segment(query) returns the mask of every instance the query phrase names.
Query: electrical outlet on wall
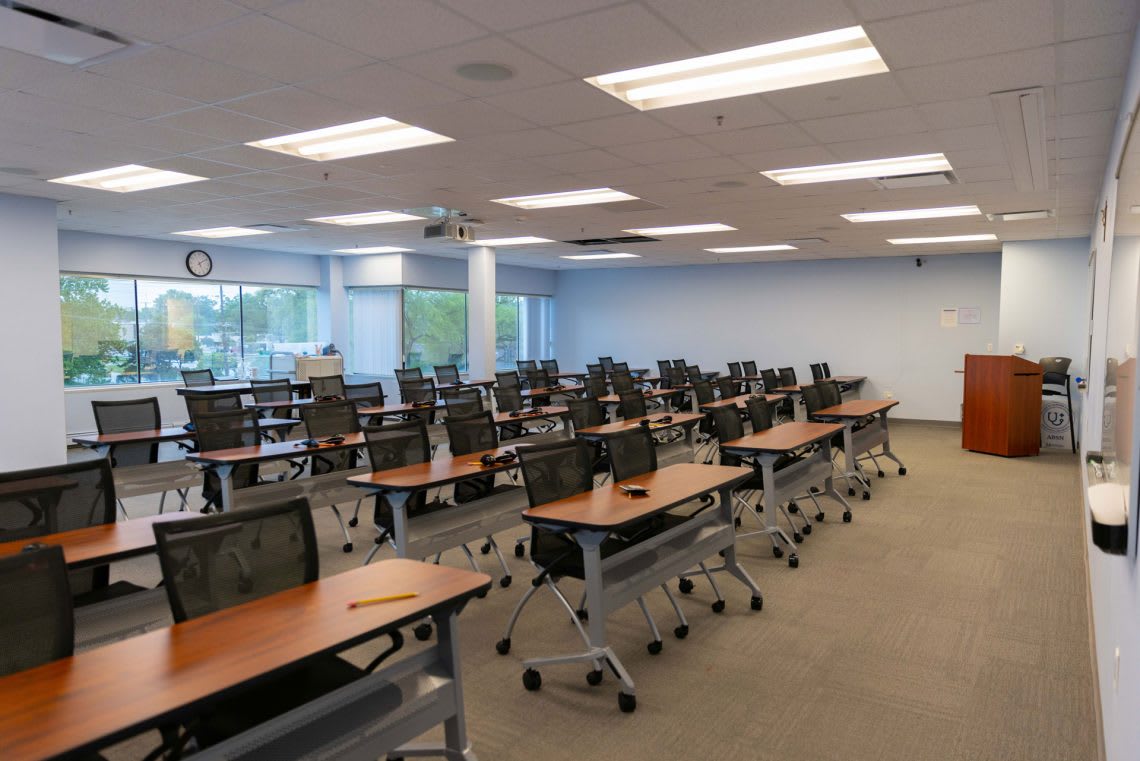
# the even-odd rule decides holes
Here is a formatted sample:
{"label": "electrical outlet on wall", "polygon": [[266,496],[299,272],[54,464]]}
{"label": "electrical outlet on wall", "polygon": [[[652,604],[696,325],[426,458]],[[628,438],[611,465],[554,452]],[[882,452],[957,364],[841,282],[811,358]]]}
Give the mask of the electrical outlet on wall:
{"label": "electrical outlet on wall", "polygon": [[994,344],[992,342],[988,342],[986,345],[986,351],[989,352],[993,352],[994,348]]}
{"label": "electrical outlet on wall", "polygon": [[891,390],[886,390],[884,393],[884,399],[889,400],[893,399],[893,391]]}
{"label": "electrical outlet on wall", "polygon": [[1120,648],[1116,646],[1115,650],[1113,676],[1113,685],[1114,695],[1118,690],[1119,682],[1120,660]]}
{"label": "electrical outlet on wall", "polygon": [[1025,348],[1024,344],[1016,343],[1013,348],[1013,354],[1018,355],[1023,355],[1025,352]]}

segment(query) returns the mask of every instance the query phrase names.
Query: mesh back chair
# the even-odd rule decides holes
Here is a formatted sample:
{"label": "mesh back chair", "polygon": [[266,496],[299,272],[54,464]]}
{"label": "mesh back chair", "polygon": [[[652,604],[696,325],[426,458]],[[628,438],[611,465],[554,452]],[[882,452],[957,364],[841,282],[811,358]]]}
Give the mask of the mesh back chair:
{"label": "mesh back chair", "polygon": [[571,422],[575,431],[585,428],[602,425],[607,421],[602,406],[594,395],[580,398],[572,398],[567,401]]}
{"label": "mesh back chair", "polygon": [[673,359],[672,362],[674,367],[683,369],[688,365],[684,359]]}
{"label": "mesh back chair", "polygon": [[211,369],[204,369],[200,370],[182,370],[181,373],[184,383],[187,388],[193,387],[212,386],[216,384],[215,378]]}
{"label": "mesh back chair", "polygon": [[[491,412],[486,411],[464,417],[449,416],[445,422],[450,446],[450,451],[453,456],[463,455],[498,448],[498,432]],[[454,493],[456,503],[461,504],[492,495],[495,490],[495,475],[476,479],[466,479],[455,484]]]}
{"label": "mesh back chair", "polygon": [[626,373],[630,372],[629,366],[627,362],[616,362],[612,364],[611,373],[618,373],[622,372]]}
{"label": "mesh back chair", "polygon": [[[336,435],[344,435],[361,432],[362,428],[355,403],[348,400],[307,405],[301,409],[307,437],[311,439],[322,439]],[[339,471],[348,470],[358,466],[360,452],[354,448],[311,454],[310,470],[312,477]],[[344,552],[352,552],[353,544],[338,506],[334,503],[331,508],[340,526],[345,541],[342,548]],[[357,499],[354,511],[354,521],[359,510],[361,500]]]}
{"label": "mesh back chair", "polygon": [[739,378],[743,375],[740,362],[729,362],[727,364],[730,378]]}
{"label": "mesh back chair", "polygon": [[669,388],[668,382],[669,370],[672,366],[668,360],[657,360],[658,370],[658,374],[661,379],[660,387],[665,388]]}
{"label": "mesh back chair", "polygon": [[446,406],[448,417],[466,417],[483,411],[483,395],[478,389],[470,388],[445,388],[440,391]]}
{"label": "mesh back chair", "polygon": [[698,365],[686,365],[684,369],[689,383],[692,383],[702,379],[702,374]]}
{"label": "mesh back chair", "polygon": [[757,364],[755,361],[742,361],[741,366],[743,375],[748,376],[754,376],[758,375]]}
{"label": "mesh back chair", "polygon": [[[775,389],[783,385],[781,382],[774,369],[770,369],[760,370],[764,392],[769,393],[775,393]],[[794,415],[794,410],[791,399],[785,399],[778,403],[776,410],[777,414],[781,414],[786,417],[790,418]]]}
{"label": "mesh back chair", "polygon": [[[175,621],[179,623],[316,581],[319,575],[318,547],[308,500],[298,499],[286,503],[256,507],[177,522],[154,524],[154,529],[163,579]],[[199,747],[208,747],[360,678],[390,653],[384,653],[363,670],[330,653],[318,655],[301,666],[228,696],[201,713],[176,742],[179,747],[192,735]],[[403,640],[395,634],[392,652]]]}
{"label": "mesh back chair", "polygon": [[783,387],[798,385],[794,368],[790,367],[783,367],[778,369],[780,385]]}
{"label": "mesh back chair", "polygon": [[721,399],[728,399],[738,396],[742,393],[741,382],[733,377],[727,378],[717,378],[717,388]]}
{"label": "mesh back chair", "polygon": [[610,379],[614,393],[621,393],[634,390],[634,383],[632,377],[628,371],[620,371],[616,370],[611,375]]}
{"label": "mesh back chair", "polygon": [[749,419],[751,423],[753,433],[760,433],[770,429],[774,426],[773,415],[773,405],[762,397],[749,397],[746,401],[746,406]]}
{"label": "mesh back chair", "polygon": [[556,359],[540,360],[541,368],[549,374],[556,374],[560,372],[558,363]]}
{"label": "mesh back chair", "polygon": [[830,370],[828,362],[821,362],[821,369],[823,373],[823,378],[831,378],[832,374]]}
{"label": "mesh back chair", "polygon": [[497,410],[500,412],[508,412],[522,410],[524,406],[520,388],[516,387],[499,387],[493,389]]}
{"label": "mesh back chair", "polygon": [[455,384],[461,382],[460,374],[457,365],[453,364],[434,366],[434,370],[437,381],[439,385]]}
{"label": "mesh back chair", "polygon": [[424,379],[402,381],[400,384],[401,400],[405,403],[435,401],[437,395],[435,382],[434,378],[422,378]]}
{"label": "mesh back chair", "polygon": [[402,385],[404,381],[408,381],[419,380],[423,378],[422,371],[419,367],[414,368],[398,369],[394,371],[398,384]]}
{"label": "mesh back chair", "polygon": [[601,364],[588,364],[586,365],[588,377],[596,377],[604,380],[606,376],[606,370]]}
{"label": "mesh back chair", "polygon": [[336,397],[345,398],[346,394],[343,375],[333,375],[331,376],[312,376],[308,378],[312,391],[313,398],[328,397]]}
{"label": "mesh back chair", "polygon": [[[556,427],[556,423],[543,419],[535,419],[533,420],[524,420],[499,426],[499,436],[501,441],[509,440],[536,433],[547,433]],[[502,389],[496,388],[494,391],[497,411],[501,413],[519,411],[525,408],[520,388],[508,388]]]}
{"label": "mesh back chair", "polygon": [[[240,392],[230,392],[219,394],[188,392],[183,394],[191,424],[197,427],[197,419],[199,415],[219,412],[227,412],[244,410]],[[201,445],[199,440],[198,445],[199,450],[206,451]]]}
{"label": "mesh back chair", "polygon": [[1051,386],[1055,388],[1043,388],[1042,396],[1062,396],[1066,397],[1068,418],[1072,450],[1075,454],[1077,450],[1073,417],[1070,377],[1068,372],[1072,359],[1064,357],[1046,357],[1038,360],[1044,371],[1042,382],[1043,386]]}
{"label": "mesh back chair", "polygon": [[495,372],[496,384],[499,388],[521,388],[521,383],[519,374],[515,371]]}
{"label": "mesh back chair", "polygon": [[591,375],[585,379],[585,386],[587,395],[595,398],[605,396],[609,394],[609,388],[604,378]]}
{"label": "mesh back chair", "polygon": [[692,381],[692,386],[698,406],[715,401],[715,397],[712,384],[709,380],[699,380]]}
{"label": "mesh back chair", "polygon": [[525,374],[530,388],[535,389],[549,388],[552,385],[547,371],[542,369],[533,368],[526,370]]}
{"label": "mesh back chair", "polygon": [[[91,401],[92,408],[99,434],[153,430],[161,427],[161,419],[157,397],[119,401]],[[151,443],[121,444],[113,445],[108,452],[113,467],[158,463],[159,443]],[[186,490],[176,489],[182,507],[186,508]],[[167,492],[163,491],[160,496],[159,513],[163,512]],[[125,507],[119,499],[119,506],[126,517]]]}
{"label": "mesh back chair", "polygon": [[[111,464],[105,457],[61,465],[0,473],[0,541],[24,540],[87,527],[115,523],[116,501]],[[109,567],[105,565],[70,572],[70,587],[77,607],[133,593],[144,588],[122,581],[110,583]]]}
{"label": "mesh back chair", "polygon": [[[286,378],[281,379],[250,380],[252,395],[256,404],[293,401],[294,396],[291,381]],[[269,410],[269,417],[277,419],[290,419],[294,417],[292,408],[286,407]]]}
{"label": "mesh back chair", "polygon": [[[372,471],[381,471],[429,462],[431,458],[431,447],[425,422],[419,418],[377,426],[367,426],[363,430],[367,444],[366,449]],[[388,497],[379,492],[375,497],[374,524],[379,533],[375,540],[375,544],[365,560],[365,564],[369,563],[382,545],[394,536],[394,517]],[[404,506],[409,519],[440,509],[445,506],[436,499],[429,510],[427,505],[426,490],[411,494]]]}
{"label": "mesh back chair", "polygon": [[657,470],[657,458],[655,442],[648,426],[635,426],[627,430],[606,439],[612,476],[615,483]]}
{"label": "mesh back chair", "polygon": [[627,420],[632,418],[645,417],[647,414],[647,410],[644,395],[639,391],[624,391],[618,394],[620,401],[618,406],[617,415],[622,418]]}
{"label": "mesh back chair", "polygon": [[[218,412],[202,412],[195,418],[199,450],[203,452],[254,446],[261,442],[259,418],[256,412],[251,410],[226,410]],[[204,471],[202,496],[206,501],[206,507],[220,509],[222,496],[221,481],[213,467]],[[257,463],[237,465],[232,472],[232,485],[235,490],[256,485],[259,480],[259,469]]]}
{"label": "mesh back chair", "polygon": [[[529,505],[535,507],[589,491],[594,487],[591,449],[582,438],[520,448],[519,452]],[[568,613],[584,642],[589,646],[589,638],[581,622],[587,615],[581,604],[576,610],[556,584],[563,577],[585,579],[582,549],[571,536],[532,526],[530,560],[539,572],[515,608],[508,622],[504,637],[496,645],[496,651],[502,655],[509,653],[513,628],[523,608],[538,590],[544,586],[552,592]],[[636,532],[629,538],[612,536],[602,541],[600,551],[601,557],[606,558],[649,536],[650,532],[639,526],[630,529]],[[654,636],[648,647],[650,654],[658,654],[662,648],[660,634],[641,596],[636,599]],[[682,623],[674,630],[678,639],[686,636],[689,629],[680,610],[668,589],[662,585]],[[591,684],[598,684],[602,678],[601,661],[594,661],[594,670],[587,679]],[[661,521],[653,521],[653,527],[657,528]],[[532,669],[528,673],[537,676],[537,672]]]}
{"label": "mesh back chair", "polygon": [[386,398],[380,382],[370,382],[372,383],[348,384],[344,386],[346,399],[355,403],[359,408],[383,406]]}
{"label": "mesh back chair", "polygon": [[6,611],[0,621],[0,677],[21,671],[72,655],[74,644],[74,619],[68,575],[62,548],[57,545],[33,550],[28,550],[0,559],[0,610]]}
{"label": "mesh back chair", "polygon": [[536,360],[517,360],[516,365],[519,373],[524,375],[529,371],[539,369]]}
{"label": "mesh back chair", "polygon": [[599,357],[598,359],[601,366],[606,373],[609,373],[613,371],[613,365],[614,365],[612,356],[605,357]]}
{"label": "mesh back chair", "polygon": [[841,404],[842,400],[841,391],[839,385],[836,381],[825,380],[821,380],[814,385],[819,389],[820,397],[821,407],[825,408]]}
{"label": "mesh back chair", "polygon": [[808,419],[812,420],[817,412],[824,407],[820,391],[817,385],[801,385],[801,396],[805,406]]}
{"label": "mesh back chair", "polygon": [[821,363],[811,363],[810,366],[811,374],[812,372],[813,381],[817,381],[821,380],[825,378],[823,372]]}

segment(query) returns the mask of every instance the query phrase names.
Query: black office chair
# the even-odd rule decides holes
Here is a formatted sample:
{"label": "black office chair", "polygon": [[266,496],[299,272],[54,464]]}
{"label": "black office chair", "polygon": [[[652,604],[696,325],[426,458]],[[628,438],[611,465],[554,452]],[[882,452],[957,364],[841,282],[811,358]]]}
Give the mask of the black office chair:
{"label": "black office chair", "polygon": [[515,371],[495,372],[496,384],[500,388],[521,388],[521,382],[519,374]]}
{"label": "black office chair", "polygon": [[[251,392],[255,402],[259,404],[292,401],[294,397],[291,381],[287,378],[279,379],[250,380]],[[272,410],[269,416],[278,419],[290,419],[294,418],[292,409],[287,407]]]}
{"label": "black office chair", "polygon": [[[591,449],[584,440],[575,439],[519,448],[519,454],[529,503],[532,508],[589,491],[594,487]],[[496,645],[496,651],[503,656],[510,652],[511,635],[522,609],[538,590],[544,586],[552,592],[567,612],[588,648],[589,638],[581,623],[588,613],[580,607],[575,610],[556,582],[562,578],[584,579],[584,565],[581,548],[569,534],[532,526],[530,560],[539,572],[515,607],[507,624],[504,636]],[[613,555],[641,540],[640,536],[612,536],[602,542],[600,550],[603,558]],[[662,648],[660,634],[641,596],[636,598],[654,637],[647,647],[651,654],[658,654]],[[536,669],[528,669],[524,674],[524,685],[529,689],[537,689],[542,680]],[[598,685],[603,677],[601,660],[593,662],[593,671],[587,676],[588,684]],[[683,622],[673,631],[678,638],[684,638],[689,630]]]}
{"label": "black office chair", "polygon": [[612,356],[608,356],[606,357],[598,357],[599,363],[603,369],[607,374],[613,371],[613,366],[614,364]]}
{"label": "black office chair", "polygon": [[795,371],[793,367],[783,367],[778,369],[780,387],[794,386],[798,384]]}
{"label": "black office chair", "polygon": [[[196,420],[199,415],[218,412],[240,411],[244,409],[241,397],[241,392],[212,393],[194,392],[188,391],[182,395],[186,405],[191,426],[196,427]],[[210,451],[203,448],[199,440],[197,446],[199,451]]]}
{"label": "black office chair", "polygon": [[516,366],[519,374],[525,376],[530,371],[539,369],[536,360],[516,360]]}
{"label": "black office chair", "polygon": [[609,395],[610,391],[606,380],[602,377],[591,375],[585,379],[585,387],[587,396],[598,398]]}
{"label": "black office chair", "polygon": [[[774,369],[769,368],[760,371],[764,393],[776,393],[775,389],[784,385],[781,382]],[[775,411],[778,417],[783,417],[791,420],[794,416],[794,409],[790,398],[786,398],[778,403]]]}
{"label": "black office chair", "polygon": [[657,360],[658,370],[658,375],[662,380],[659,387],[665,388],[670,387],[666,385],[668,376],[668,372],[671,366],[669,360]]}
{"label": "black office chair", "polygon": [[[1072,359],[1065,357],[1047,357],[1039,359],[1039,363],[1044,371],[1042,381],[1043,387],[1042,396],[1065,396],[1067,404],[1067,410],[1071,444],[1073,453],[1077,451],[1071,392],[1071,380],[1068,372]],[[1055,388],[1043,388],[1050,385]]]}
{"label": "black office chair", "polygon": [[758,375],[757,364],[755,361],[743,361],[741,364],[742,374],[746,376],[754,376]]}
{"label": "black office chair", "polygon": [[381,383],[377,381],[357,384],[345,384],[345,398],[355,403],[359,408],[379,407],[383,406],[386,398]]}
{"label": "black office chair", "polygon": [[813,377],[813,381],[818,381],[822,380],[826,377],[823,372],[821,363],[810,363],[810,369]]}
{"label": "black office chair", "polygon": [[402,385],[406,381],[415,381],[423,379],[422,370],[418,367],[413,368],[399,369],[395,369],[394,373],[397,380],[398,385]]}
{"label": "black office chair", "polygon": [[679,387],[687,383],[683,367],[670,367],[666,373],[667,383],[662,383],[662,388],[679,388],[677,392],[668,397],[673,408],[679,411],[692,411],[689,402],[689,398],[684,389],[680,389]]}
{"label": "black office chair", "polygon": [[605,380],[607,374],[606,369],[600,364],[587,364],[586,366],[588,377],[594,378],[595,377]]}
{"label": "black office chair", "polygon": [[434,370],[437,381],[440,386],[459,383],[461,379],[457,365],[453,364],[434,366]]}
{"label": "black office chair", "polygon": [[[200,452],[205,452],[254,446],[262,443],[259,417],[254,410],[238,409],[198,413],[195,418],[196,435]],[[213,509],[220,510],[222,497],[221,480],[213,468],[203,470],[203,483],[202,496],[206,503],[203,513]],[[237,465],[233,470],[231,482],[235,490],[252,486],[260,482],[258,463]]]}
{"label": "black office chair", "polygon": [[[161,428],[161,418],[157,396],[148,398],[114,401],[91,401],[92,409],[99,435],[137,431],[146,431]],[[159,455],[159,443],[129,443],[112,445],[108,454],[112,467],[121,467],[157,463]],[[174,489],[180,500],[181,509],[187,509],[186,489]],[[159,513],[163,512],[167,491],[163,491],[160,496]],[[121,500],[117,501],[123,516],[127,518],[127,511]]]}
{"label": "black office chair", "polygon": [[727,364],[730,378],[739,378],[743,375],[740,362],[728,362]]}
{"label": "black office chair", "polygon": [[483,394],[476,388],[442,388],[439,392],[446,406],[448,417],[466,417],[483,411]]}
{"label": "black office chair", "polygon": [[721,399],[729,399],[738,396],[743,392],[742,387],[742,382],[733,377],[722,377],[717,379],[717,389]]}
{"label": "black office chair", "polygon": [[644,395],[639,391],[631,390],[618,393],[619,403],[617,411],[617,416],[627,420],[634,418],[645,417],[647,414],[647,410]]}
{"label": "black office chair", "polygon": [[627,362],[614,362],[612,364],[611,373],[629,373],[630,371],[629,366]]}
{"label": "black office chair", "polygon": [[207,368],[199,370],[180,370],[186,388],[217,385],[212,370]]}
{"label": "black office chair", "polygon": [[560,372],[558,363],[556,359],[540,360],[541,368],[551,375],[557,374]]}
{"label": "black office chair", "polygon": [[[180,623],[318,580],[319,556],[309,503],[303,498],[280,504],[246,508],[241,510],[182,521],[154,524],[154,529],[163,579],[175,620]],[[192,737],[201,749],[209,747],[361,678],[402,646],[403,639],[399,632],[391,633],[392,646],[361,670],[333,653],[321,653],[292,669],[231,693],[186,724],[183,735],[172,742],[175,754]]]}
{"label": "black office chair", "polygon": [[831,378],[832,374],[830,370],[828,362],[821,362],[821,369],[824,378]]}
{"label": "black office chair", "polygon": [[622,393],[634,390],[634,382],[628,370],[624,371],[615,370],[610,376],[610,380],[614,393]]}
{"label": "black office chair", "polygon": [[699,380],[703,380],[703,376],[698,364],[694,364],[692,365],[688,365],[684,368],[688,382],[692,383]]}
{"label": "black office chair", "polygon": [[[116,523],[116,498],[111,464],[106,458],[98,458],[60,465],[0,473],[0,541],[35,540],[42,536],[94,526]],[[70,575],[70,587],[75,606],[79,607],[134,593],[145,588],[125,581],[110,582],[109,566],[101,566],[72,571]]]}
{"label": "black office chair", "polygon": [[400,382],[401,401],[405,403],[435,401],[437,395],[435,379],[431,377],[414,380],[406,380]]}
{"label": "black office chair", "polygon": [[72,655],[74,648],[74,624],[72,594],[62,547],[48,546],[29,550],[0,559],[0,609],[6,613],[0,618],[0,677],[5,676]]}
{"label": "black office chair", "polygon": [[[319,440],[338,435],[344,435],[361,432],[362,428],[355,403],[349,400],[309,404],[302,408],[302,416],[307,438]],[[351,448],[314,453],[310,457],[310,471],[312,476],[357,468],[359,463],[359,450]],[[340,526],[345,541],[342,550],[347,553],[353,551],[353,543],[338,506],[332,503],[331,508]],[[361,500],[357,500],[353,515],[353,521],[357,521]]]}
{"label": "black office chair", "polygon": [[[546,419],[537,418],[528,420],[523,419],[518,422],[499,426],[499,437],[501,441],[552,431],[556,426],[556,422]],[[494,388],[497,412],[502,413],[522,411],[525,407],[520,388]]]}
{"label": "black office chair", "polygon": [[338,397],[342,399],[346,397],[345,383],[342,375],[333,375],[331,376],[310,376],[308,379],[312,392],[313,398],[330,397]]}
{"label": "black office chair", "polygon": [[672,362],[674,367],[684,369],[687,367],[687,362],[683,359],[673,359]]}

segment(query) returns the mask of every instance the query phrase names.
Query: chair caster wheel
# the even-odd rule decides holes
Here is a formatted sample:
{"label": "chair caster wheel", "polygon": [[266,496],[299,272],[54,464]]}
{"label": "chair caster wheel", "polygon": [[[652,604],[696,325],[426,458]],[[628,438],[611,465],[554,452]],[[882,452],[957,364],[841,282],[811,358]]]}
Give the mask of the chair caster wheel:
{"label": "chair caster wheel", "polygon": [[778,558],[782,557],[784,553],[783,549],[777,546],[773,546],[772,550],[774,557]]}
{"label": "chair caster wheel", "polygon": [[587,621],[589,616],[588,614],[588,610],[584,609],[579,609],[575,611],[575,614],[580,621]]}
{"label": "chair caster wheel", "polygon": [[885,477],[885,472],[881,470],[877,471],[877,475],[880,479]]}
{"label": "chair caster wheel", "polygon": [[497,642],[495,645],[496,652],[501,655],[506,655],[510,652],[511,646],[511,642],[510,638],[504,638]]}
{"label": "chair caster wheel", "polygon": [[511,586],[512,581],[512,577],[509,575],[502,577],[499,581],[499,585],[503,588],[507,588]]}
{"label": "chair caster wheel", "polygon": [[900,467],[898,470],[898,474],[901,476],[905,476],[907,473],[907,468],[905,467]]}
{"label": "chair caster wheel", "polygon": [[663,644],[661,640],[656,640],[647,644],[647,650],[650,655],[658,655],[663,650]]}
{"label": "chair caster wheel", "polygon": [[600,670],[592,670],[587,673],[586,678],[587,683],[591,686],[597,686],[603,681],[603,671],[599,669]]}
{"label": "chair caster wheel", "polygon": [[483,543],[480,548],[480,553],[484,555],[490,554],[491,547],[489,543]]}
{"label": "chair caster wheel", "polygon": [[863,502],[864,501],[869,501],[871,498],[871,493],[868,491],[864,491],[862,495]]}
{"label": "chair caster wheel", "polygon": [[381,536],[377,536],[374,540],[374,544],[380,545],[384,544],[384,538]]}
{"label": "chair caster wheel", "polygon": [[794,554],[789,556],[788,564],[790,568],[797,568],[799,564],[799,560],[798,555]]}
{"label": "chair caster wheel", "polygon": [[525,553],[525,549],[523,544],[517,543],[514,548],[514,555],[519,558],[523,557]]}
{"label": "chair caster wheel", "polygon": [[344,544],[342,548],[343,552],[347,553],[351,553],[353,550],[353,543],[349,542]]}
{"label": "chair caster wheel", "polygon": [[348,524],[349,527],[357,527],[359,522],[359,521],[357,517],[352,517],[354,518],[349,519]]}
{"label": "chair caster wheel", "polygon": [[703,505],[707,506],[713,504],[714,500],[713,496],[711,494],[707,494],[700,497],[700,501]]}
{"label": "chair caster wheel", "polygon": [[734,523],[735,527],[739,528],[742,524],[742,520],[740,516],[738,516],[734,519]]}
{"label": "chair caster wheel", "polygon": [[751,599],[751,609],[755,611],[760,611],[763,607],[763,600],[762,596],[753,596]]}
{"label": "chair caster wheel", "polygon": [[812,526],[809,524],[803,527],[802,531],[805,536],[811,534],[812,530]]}
{"label": "chair caster wheel", "polygon": [[630,713],[636,710],[636,695],[629,695],[623,692],[619,692],[618,699],[619,709],[624,713]]}
{"label": "chair caster wheel", "polygon": [[852,514],[849,510],[843,513],[843,522],[848,523],[852,522]]}
{"label": "chair caster wheel", "polygon": [[848,491],[848,496],[854,496],[856,492],[854,488],[849,486]]}
{"label": "chair caster wheel", "polygon": [[792,514],[797,514],[799,509],[797,504],[794,502],[790,502],[788,506],[788,512]]}
{"label": "chair caster wheel", "polygon": [[417,625],[413,630],[413,633],[416,639],[420,641],[427,641],[431,637],[433,629],[431,624],[427,623]]}
{"label": "chair caster wheel", "polygon": [[525,689],[529,691],[537,691],[541,686],[541,681],[542,683],[540,672],[534,669],[528,668],[524,672],[522,679]]}
{"label": "chair caster wheel", "polygon": [[475,594],[478,599],[485,599],[487,595],[486,591],[483,592]]}
{"label": "chair caster wheel", "polygon": [[678,584],[678,589],[681,594],[690,594],[693,590],[695,585],[693,581],[687,578],[682,578]]}
{"label": "chair caster wheel", "polygon": [[682,639],[686,638],[689,632],[689,626],[686,624],[677,626],[674,630],[674,634],[677,639]]}
{"label": "chair caster wheel", "polygon": [[720,600],[717,600],[711,604],[711,608],[714,613],[722,613],[725,609],[726,602],[721,598]]}
{"label": "chair caster wheel", "polygon": [[797,544],[802,543],[804,539],[803,535],[799,532],[793,532],[793,541]]}
{"label": "chair caster wheel", "polygon": [[821,511],[816,514],[815,519],[818,522],[823,522],[825,519],[825,513]]}

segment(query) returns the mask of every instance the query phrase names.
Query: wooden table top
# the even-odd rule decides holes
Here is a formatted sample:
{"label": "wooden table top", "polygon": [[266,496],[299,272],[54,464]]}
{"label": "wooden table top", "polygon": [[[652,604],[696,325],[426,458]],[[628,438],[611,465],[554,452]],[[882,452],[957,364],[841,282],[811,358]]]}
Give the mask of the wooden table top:
{"label": "wooden table top", "polygon": [[[866,380],[866,376],[834,376],[834,377],[819,379],[823,381],[834,381],[838,383],[858,383]],[[795,385],[778,387],[772,390],[777,392],[790,393],[801,393],[801,387],[808,384],[799,384]]]}
{"label": "wooden table top", "polygon": [[[158,443],[166,441],[188,440],[196,438],[196,432],[180,426],[164,426],[162,428],[101,434],[82,435],[73,437],[73,442],[88,447],[134,443]],[[262,430],[272,430],[295,427],[302,421],[279,418],[268,418],[259,421],[259,425]]]}
{"label": "wooden table top", "polygon": [[561,371],[554,373],[548,373],[548,377],[552,379],[562,379],[567,378],[572,379],[588,377],[589,373],[585,371],[577,372],[579,371]]}
{"label": "wooden table top", "polygon": [[436,386],[437,391],[450,388],[479,387],[490,387],[495,385],[497,381],[494,379],[478,379],[462,380],[457,383],[441,383],[437,377]]}
{"label": "wooden table top", "polygon": [[30,544],[35,543],[62,546],[67,567],[74,569],[102,564],[151,552],[156,546],[152,527],[154,523],[185,519],[201,515],[194,511],[182,511],[142,517],[52,534],[0,543],[0,558],[17,554]]}
{"label": "wooden table top", "polygon": [[[582,529],[610,530],[659,512],[670,509],[702,495],[746,480],[752,476],[751,471],[740,468],[690,463],[680,463],[560,500],[524,510],[521,517],[528,522]],[[631,496],[620,490],[620,485],[640,485],[650,490],[645,496]]]}
{"label": "wooden table top", "polygon": [[[187,387],[185,386],[175,389],[179,395],[183,395],[187,392],[215,393],[219,394],[236,392],[247,393],[251,393],[252,387],[248,382],[219,383],[211,386],[195,386]],[[302,389],[309,388],[310,384],[308,381],[300,381],[292,380],[291,387],[294,391]]]}
{"label": "wooden table top", "polygon": [[[219,693],[281,671],[289,666],[360,643],[423,618],[428,612],[450,607],[491,587],[491,577],[445,566],[400,559],[386,559],[263,598],[0,678],[0,703],[8,707],[0,714],[0,758],[10,761],[41,759],[82,748],[92,749],[156,725],[180,711],[212,702]],[[416,591],[415,597],[348,610],[350,600]]]}
{"label": "wooden table top", "polygon": [[529,420],[541,420],[565,416],[569,414],[569,408],[565,406],[545,406],[540,408],[542,412],[535,414],[526,414],[511,416],[510,412],[502,412],[496,413],[493,420],[495,424],[499,426],[520,423]]}
{"label": "wooden table top", "polygon": [[719,444],[722,450],[744,451],[762,453],[778,453],[789,452],[829,438],[845,429],[840,423],[788,422],[759,433],[752,434]]}
{"label": "wooden table top", "polygon": [[522,389],[520,393],[523,398],[547,396],[558,393],[576,393],[584,391],[585,387],[581,385],[571,385],[569,386],[553,386],[544,388],[532,389]]}
{"label": "wooden table top", "polygon": [[412,403],[396,403],[370,407],[363,407],[358,410],[358,414],[370,416],[385,415],[406,414],[412,412],[426,412],[435,409],[446,409],[446,403],[442,400],[436,400],[432,406],[418,407],[414,407]]}
{"label": "wooden table top", "polygon": [[575,431],[575,435],[587,438],[605,438],[619,434],[639,426],[641,420],[650,420],[650,430],[659,430],[668,428],[681,427],[698,423],[705,417],[701,414],[683,413],[671,413],[672,422],[666,423],[654,423],[665,415],[661,414],[631,418],[627,420],[579,429]]}
{"label": "wooden table top", "polygon": [[859,418],[877,414],[900,404],[898,400],[869,400],[853,400],[822,409],[816,412],[814,416],[844,418]]}
{"label": "wooden table top", "polygon": [[478,462],[485,453],[495,456],[516,450],[514,445],[464,455],[454,456],[440,452],[432,461],[353,476],[347,479],[350,485],[378,490],[397,492],[416,491],[510,470],[520,466],[517,459],[509,463],[497,463],[491,466],[483,466]]}
{"label": "wooden table top", "polygon": [[323,452],[343,450],[364,446],[366,442],[362,432],[345,434],[345,440],[338,444],[322,444],[316,447],[303,445],[298,441],[275,442],[246,447],[242,447],[186,454],[187,461],[210,465],[245,464],[296,457],[302,457]]}
{"label": "wooden table top", "polygon": [[699,410],[705,410],[733,406],[742,409],[746,409],[747,405],[747,400],[752,397],[762,397],[766,401],[770,403],[776,402],[788,398],[784,395],[780,394],[755,394],[751,395],[740,395],[726,399],[720,399],[700,405]]}
{"label": "wooden table top", "polygon": [[[641,393],[644,399],[655,399],[673,395],[678,389],[653,389]],[[608,394],[603,396],[598,397],[598,401],[603,404],[620,404],[620,398],[618,394]]]}

